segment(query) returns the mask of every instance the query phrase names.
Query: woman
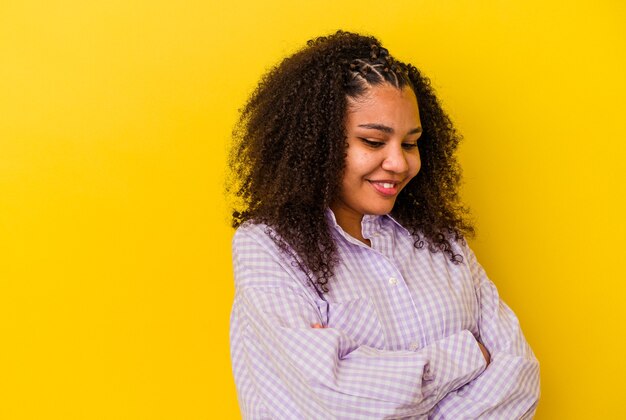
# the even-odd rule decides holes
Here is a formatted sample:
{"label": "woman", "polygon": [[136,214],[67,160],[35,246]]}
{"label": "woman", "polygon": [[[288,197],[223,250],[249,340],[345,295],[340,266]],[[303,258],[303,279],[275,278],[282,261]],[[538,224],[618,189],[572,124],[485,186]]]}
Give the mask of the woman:
{"label": "woman", "polygon": [[264,77],[242,111],[230,159],[231,171],[229,190],[235,199],[233,253],[236,289],[231,322],[231,358],[241,408],[244,418],[310,419],[351,418],[532,418],[539,396],[539,365],[523,336],[514,313],[499,299],[496,289],[463,239],[474,232],[457,195],[460,171],[453,154],[460,139],[425,78],[414,66],[393,59],[375,38],[340,31],[333,35],[311,40],[305,48],[280,63]]}

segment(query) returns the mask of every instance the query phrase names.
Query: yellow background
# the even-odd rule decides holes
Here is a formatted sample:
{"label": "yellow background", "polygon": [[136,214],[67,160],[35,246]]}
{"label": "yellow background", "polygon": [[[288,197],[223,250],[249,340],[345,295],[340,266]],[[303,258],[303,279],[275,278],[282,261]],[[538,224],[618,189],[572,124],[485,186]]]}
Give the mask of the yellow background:
{"label": "yellow background", "polygon": [[6,1],[0,5],[0,419],[184,419],[239,418],[228,352],[228,320],[233,291],[230,258],[231,235],[222,191],[227,145],[236,114],[262,73],[311,37],[341,28],[375,34],[397,57],[417,64],[430,78],[465,139],[459,154],[465,171],[464,198],[471,207],[480,231],[472,245],[505,299],[516,312],[542,367],[542,398],[536,419],[626,418],[625,274],[625,104],[626,10],[620,1],[370,1],[108,1]]}

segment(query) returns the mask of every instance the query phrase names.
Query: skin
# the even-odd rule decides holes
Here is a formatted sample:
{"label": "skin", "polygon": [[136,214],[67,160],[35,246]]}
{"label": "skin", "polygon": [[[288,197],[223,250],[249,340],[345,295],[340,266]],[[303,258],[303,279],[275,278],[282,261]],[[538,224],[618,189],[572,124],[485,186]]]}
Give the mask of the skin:
{"label": "skin", "polygon": [[350,235],[369,246],[370,242],[361,235],[361,222],[364,214],[379,215],[387,214],[392,210],[398,194],[420,170],[421,162],[417,143],[422,131],[417,100],[413,90],[407,86],[402,89],[386,84],[371,87],[364,95],[354,99],[349,97],[346,127],[346,133],[348,145],[345,170],[339,195],[331,206],[339,225]]}
{"label": "skin", "polygon": [[490,355],[488,351],[484,345],[479,341],[477,341],[478,344],[485,360],[487,365],[491,364],[490,363]]}

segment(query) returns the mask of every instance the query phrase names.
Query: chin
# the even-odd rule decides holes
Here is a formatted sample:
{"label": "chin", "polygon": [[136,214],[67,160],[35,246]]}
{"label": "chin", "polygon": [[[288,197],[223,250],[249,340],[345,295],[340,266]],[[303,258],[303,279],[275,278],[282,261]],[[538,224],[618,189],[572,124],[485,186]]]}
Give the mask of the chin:
{"label": "chin", "polygon": [[387,214],[391,212],[394,206],[395,202],[394,200],[394,203],[388,204],[372,207],[366,210],[365,214],[376,215],[383,215]]}

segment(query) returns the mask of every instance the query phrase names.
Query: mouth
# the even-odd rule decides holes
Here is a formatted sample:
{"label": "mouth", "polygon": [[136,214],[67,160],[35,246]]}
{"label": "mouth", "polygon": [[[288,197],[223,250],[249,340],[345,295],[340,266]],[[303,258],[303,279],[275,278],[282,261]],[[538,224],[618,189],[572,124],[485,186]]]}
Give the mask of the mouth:
{"label": "mouth", "polygon": [[400,182],[392,181],[376,181],[368,180],[377,192],[386,197],[395,196],[399,191]]}

